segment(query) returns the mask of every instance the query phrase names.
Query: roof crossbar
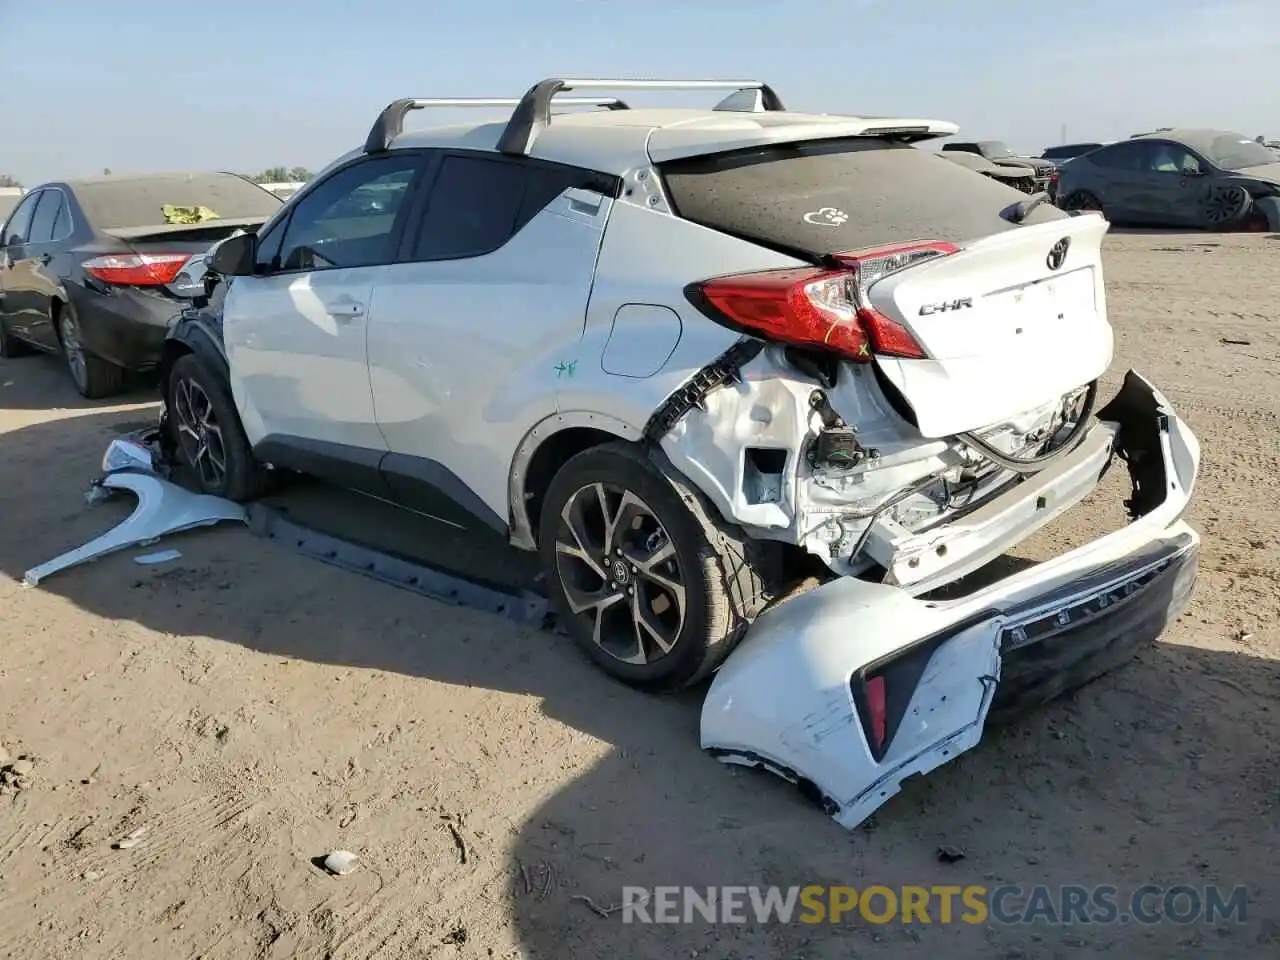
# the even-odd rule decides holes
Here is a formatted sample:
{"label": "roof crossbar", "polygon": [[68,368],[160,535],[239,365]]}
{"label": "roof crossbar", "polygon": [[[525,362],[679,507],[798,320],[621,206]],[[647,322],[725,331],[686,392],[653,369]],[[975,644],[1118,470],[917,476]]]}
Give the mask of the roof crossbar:
{"label": "roof crossbar", "polygon": [[[366,154],[381,152],[387,150],[396,137],[403,132],[404,120],[410,112],[431,107],[457,107],[464,108],[519,107],[523,101],[518,99],[464,98],[438,98],[418,99],[409,98],[393,101],[380,113],[367,138],[363,149]],[[622,100],[612,97],[577,97],[557,99],[556,107],[591,106],[613,110],[627,109],[627,104]]]}
{"label": "roof crossbar", "polygon": [[[759,80],[687,80],[584,78],[580,79],[548,78],[534,85],[518,103],[498,143],[498,151],[509,154],[528,155],[538,136],[551,122],[552,100],[560,93],[588,90],[656,90],[681,91],[716,90],[737,92],[747,90],[759,91],[759,106],[766,111],[780,111],[785,109],[780,99],[771,87]],[[557,98],[556,106],[567,101]]]}

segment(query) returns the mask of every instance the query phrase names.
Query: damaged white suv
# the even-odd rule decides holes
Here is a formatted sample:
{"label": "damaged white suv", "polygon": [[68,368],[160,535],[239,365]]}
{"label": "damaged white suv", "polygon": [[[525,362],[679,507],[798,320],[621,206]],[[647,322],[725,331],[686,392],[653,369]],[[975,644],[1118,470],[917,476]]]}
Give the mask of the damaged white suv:
{"label": "damaged white suv", "polygon": [[[1184,607],[1194,580],[1198,537],[1181,519],[1199,465],[1198,443],[1157,391],[1132,372],[1117,398],[1100,408],[1096,383],[1113,359],[1099,251],[1108,224],[1099,215],[1074,216],[911,145],[958,132],[954,125],[925,119],[811,115],[785,111],[773,90],[761,83],[549,79],[514,101],[400,100],[382,112],[363,146],[334,162],[256,233],[224,241],[210,258],[221,283],[210,307],[179,322],[166,349],[166,423],[206,491],[244,501],[260,493],[272,466],[301,470],[437,515],[450,502],[452,523],[497,530],[518,548],[540,551],[550,591],[574,640],[609,674],[643,688],[686,687],[720,668],[703,713],[703,743],[727,761],[762,765],[801,784],[844,822],[857,823],[911,776],[976,743],[989,710],[1045,699],[1122,661]],[[1135,478],[1129,526],[1066,555],[945,601],[926,595],[978,569],[1087,496],[1118,453]],[[630,109],[621,100],[560,94],[631,89],[728,90],[716,109]],[[509,119],[401,133],[412,109],[510,106]],[[835,574],[827,584],[767,609],[804,570],[806,557]]]}

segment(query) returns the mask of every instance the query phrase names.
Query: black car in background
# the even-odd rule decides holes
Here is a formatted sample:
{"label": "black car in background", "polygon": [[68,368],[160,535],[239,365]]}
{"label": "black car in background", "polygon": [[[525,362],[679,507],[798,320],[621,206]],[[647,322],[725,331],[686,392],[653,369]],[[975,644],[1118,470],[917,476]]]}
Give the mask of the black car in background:
{"label": "black car in background", "polygon": [[0,230],[0,357],[10,357],[29,348],[63,355],[79,392],[90,399],[112,396],[124,388],[126,371],[147,371],[157,364],[170,318],[186,303],[175,281],[189,258],[239,229],[255,229],[283,205],[278,197],[241,176],[227,173],[176,173],[135,176],[115,176],[41,184],[27,192]]}
{"label": "black car in background", "polygon": [[1061,167],[1058,182],[1059,206],[1068,211],[1098,211],[1117,224],[1157,227],[1217,229],[1245,228],[1256,219],[1269,229],[1280,229],[1280,160],[1264,146],[1241,134],[1226,130],[1177,128],[1135,136],[1084,154]]}

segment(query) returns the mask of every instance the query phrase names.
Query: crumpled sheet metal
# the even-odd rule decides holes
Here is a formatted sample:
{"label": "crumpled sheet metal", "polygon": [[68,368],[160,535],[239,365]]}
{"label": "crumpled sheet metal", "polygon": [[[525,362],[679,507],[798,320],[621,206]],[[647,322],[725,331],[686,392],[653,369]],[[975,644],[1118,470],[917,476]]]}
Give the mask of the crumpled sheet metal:
{"label": "crumpled sheet metal", "polygon": [[138,502],[131,516],[112,529],[81,546],[27,571],[24,578],[25,585],[34,586],[53,574],[117,551],[153,541],[165,535],[228,521],[246,522],[246,513],[242,506],[218,497],[193,493],[144,470],[125,467],[108,473],[100,482],[100,487],[111,490],[128,490],[136,495]]}

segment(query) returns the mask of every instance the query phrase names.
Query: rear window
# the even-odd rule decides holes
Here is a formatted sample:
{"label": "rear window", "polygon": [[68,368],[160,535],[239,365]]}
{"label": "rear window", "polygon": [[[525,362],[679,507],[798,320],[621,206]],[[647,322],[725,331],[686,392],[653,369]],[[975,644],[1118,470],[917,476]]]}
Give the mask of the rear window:
{"label": "rear window", "polygon": [[158,226],[166,223],[164,207],[204,207],[213,211],[219,219],[245,219],[271,216],[283,202],[271,193],[252,183],[231,174],[177,174],[136,178],[104,179],[72,184],[75,195],[89,220],[95,227],[105,230]]}
{"label": "rear window", "polygon": [[[668,193],[679,217],[776,249],[814,257],[921,239],[965,241],[1018,227],[999,214],[1027,197],[1016,189],[926,151],[878,139],[860,138],[830,141],[813,141],[678,160],[661,166]],[[1023,223],[1032,224],[1067,216],[1048,204],[1039,204]]]}

